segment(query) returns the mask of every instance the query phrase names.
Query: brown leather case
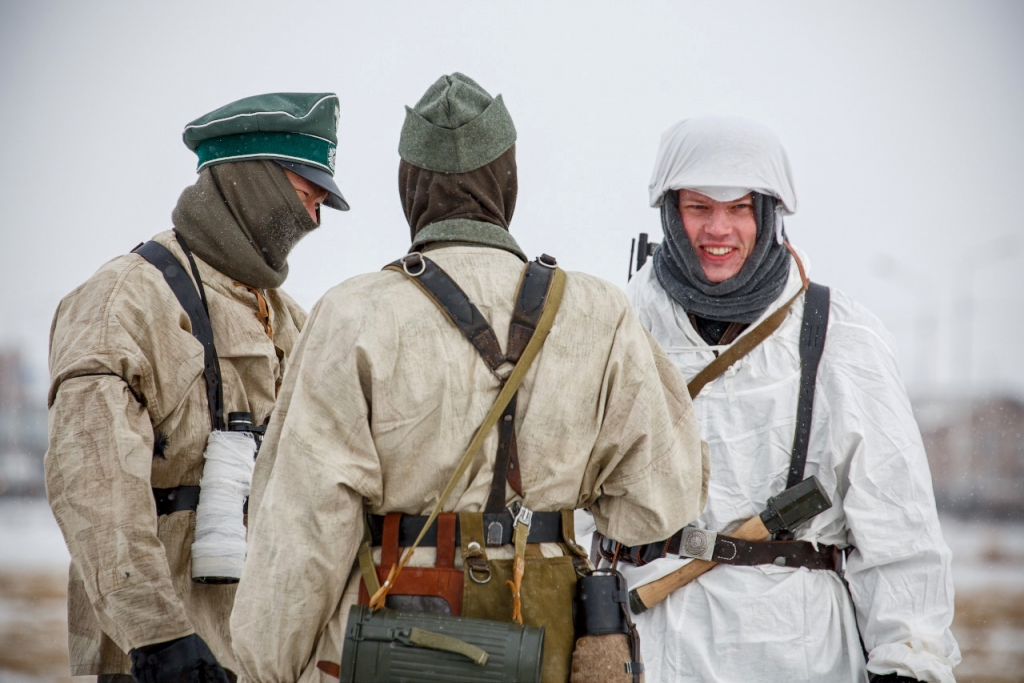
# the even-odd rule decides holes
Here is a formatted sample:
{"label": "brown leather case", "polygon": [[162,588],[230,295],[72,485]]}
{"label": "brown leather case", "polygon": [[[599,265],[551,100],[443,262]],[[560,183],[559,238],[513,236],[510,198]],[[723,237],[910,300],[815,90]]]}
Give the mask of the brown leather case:
{"label": "brown leather case", "polygon": [[[413,596],[444,599],[454,616],[461,616],[463,589],[463,571],[454,568],[456,513],[440,513],[437,520],[437,559],[434,567],[404,567],[388,594],[388,601],[394,596],[400,604],[402,596]],[[382,540],[382,560],[380,566],[375,567],[379,580],[383,585],[393,565],[399,563],[400,551],[398,543],[401,513],[388,513],[385,518]],[[359,605],[369,605],[369,597],[364,581],[360,580]]]}

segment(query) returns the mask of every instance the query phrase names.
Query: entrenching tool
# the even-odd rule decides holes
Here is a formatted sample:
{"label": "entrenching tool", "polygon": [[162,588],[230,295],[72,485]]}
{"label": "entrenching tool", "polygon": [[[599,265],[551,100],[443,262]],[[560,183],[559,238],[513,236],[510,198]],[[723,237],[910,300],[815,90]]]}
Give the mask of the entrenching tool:
{"label": "entrenching tool", "polygon": [[762,541],[778,531],[790,531],[831,507],[832,503],[816,477],[811,476],[768,500],[765,511],[745,522],[729,536],[690,527],[683,529],[679,555],[695,558],[691,562],[672,573],[629,592],[629,601],[632,612],[639,614],[662,601],[670,594],[714,567],[721,561],[735,558],[742,541]]}

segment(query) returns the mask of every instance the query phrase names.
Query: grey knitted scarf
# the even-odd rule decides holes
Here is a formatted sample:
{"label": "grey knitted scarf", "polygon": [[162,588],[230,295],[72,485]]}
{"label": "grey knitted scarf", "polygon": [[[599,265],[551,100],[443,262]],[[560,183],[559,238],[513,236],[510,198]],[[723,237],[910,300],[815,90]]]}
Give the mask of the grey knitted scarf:
{"label": "grey knitted scarf", "polygon": [[220,272],[251,287],[276,288],[284,282],[288,273],[287,257],[297,242],[318,226],[305,209],[280,166],[269,160],[249,160],[212,165],[201,171],[197,182],[183,191],[172,214],[174,227],[194,253]]}
{"label": "grey knitted scarf", "polygon": [[684,229],[678,206],[678,192],[670,191],[665,194],[660,211],[665,238],[653,256],[656,277],[666,292],[689,313],[714,321],[753,323],[784,290],[789,274],[790,253],[775,237],[775,221],[780,219],[776,211],[776,198],[754,192],[753,199],[757,228],[755,245],[738,274],[720,283],[711,283],[705,276],[698,257]]}

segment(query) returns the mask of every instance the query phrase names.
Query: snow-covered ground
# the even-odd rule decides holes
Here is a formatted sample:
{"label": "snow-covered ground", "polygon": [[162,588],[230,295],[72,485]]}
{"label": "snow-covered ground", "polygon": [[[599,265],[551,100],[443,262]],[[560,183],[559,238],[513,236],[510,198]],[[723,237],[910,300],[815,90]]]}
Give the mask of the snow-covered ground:
{"label": "snow-covered ground", "polygon": [[[68,555],[63,538],[44,499],[0,499],[0,683],[37,683],[67,680],[65,601]],[[954,554],[954,578],[957,594],[957,616],[953,627],[964,654],[964,662],[956,671],[960,683],[1024,681],[1024,522],[994,522],[943,518],[943,532]]]}

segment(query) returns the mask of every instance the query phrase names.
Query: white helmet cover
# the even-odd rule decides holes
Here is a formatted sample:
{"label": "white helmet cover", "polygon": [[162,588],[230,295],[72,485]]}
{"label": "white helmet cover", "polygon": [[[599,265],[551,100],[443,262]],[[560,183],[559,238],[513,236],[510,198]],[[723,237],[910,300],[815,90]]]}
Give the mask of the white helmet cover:
{"label": "white helmet cover", "polygon": [[[769,129],[760,123],[740,117],[706,116],[681,121],[664,131],[649,186],[651,207],[659,207],[666,192],[687,189],[698,192],[718,201],[732,201],[753,190],[779,199],[779,212],[785,215],[795,214],[797,199],[788,158],[779,138]],[[777,221],[778,236],[781,242],[781,221]]]}

